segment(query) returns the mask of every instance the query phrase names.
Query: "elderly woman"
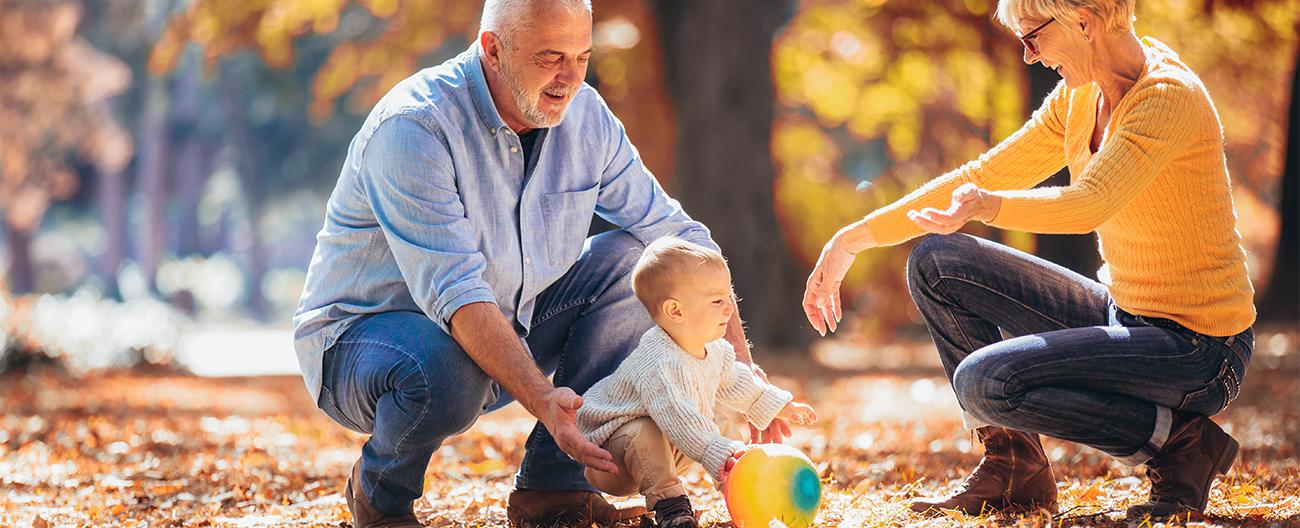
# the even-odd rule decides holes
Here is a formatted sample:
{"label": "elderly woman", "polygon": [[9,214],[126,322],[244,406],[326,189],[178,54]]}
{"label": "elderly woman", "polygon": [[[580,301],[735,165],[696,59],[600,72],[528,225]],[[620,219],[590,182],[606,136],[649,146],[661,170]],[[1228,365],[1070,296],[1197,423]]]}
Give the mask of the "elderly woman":
{"label": "elderly woman", "polygon": [[[949,497],[914,502],[914,510],[1057,509],[1055,479],[1038,437],[1042,434],[1094,447],[1129,465],[1145,464],[1152,486],[1149,501],[1128,509],[1129,518],[1164,518],[1202,512],[1215,477],[1231,469],[1239,444],[1210,419],[1236,397],[1253,349],[1254,297],[1233,207],[1218,114],[1202,82],[1169,47],[1150,37],[1139,38],[1132,29],[1133,0],[999,0],[996,18],[1021,37],[1026,63],[1041,63],[1064,78],[1021,129],[975,160],[840,230],[826,245],[807,285],[803,308],[817,332],[834,331],[841,316],[839,285],[858,252],[872,247],[893,245],[930,232],[910,253],[907,270],[909,290],[930,331],[969,428],[975,428],[986,454],[971,476]],[[954,232],[970,221],[1033,233],[1097,233],[1104,265],[1096,281],[1003,245]],[[1065,165],[1072,175],[1068,187],[1031,188]]]}

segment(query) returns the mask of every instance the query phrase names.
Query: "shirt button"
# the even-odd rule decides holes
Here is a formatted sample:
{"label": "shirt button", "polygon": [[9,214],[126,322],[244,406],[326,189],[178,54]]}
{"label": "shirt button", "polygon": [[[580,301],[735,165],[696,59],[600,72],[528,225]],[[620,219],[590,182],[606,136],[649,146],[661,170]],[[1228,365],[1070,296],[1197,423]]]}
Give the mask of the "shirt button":
{"label": "shirt button", "polygon": [[519,149],[516,147],[512,146],[509,150],[513,153],[517,153]]}
{"label": "shirt button", "polygon": [[530,257],[525,257],[524,260],[525,264],[530,265],[531,265],[532,262]]}
{"label": "shirt button", "polygon": [[497,130],[495,129],[491,129],[490,132],[490,134],[494,136],[497,134]]}

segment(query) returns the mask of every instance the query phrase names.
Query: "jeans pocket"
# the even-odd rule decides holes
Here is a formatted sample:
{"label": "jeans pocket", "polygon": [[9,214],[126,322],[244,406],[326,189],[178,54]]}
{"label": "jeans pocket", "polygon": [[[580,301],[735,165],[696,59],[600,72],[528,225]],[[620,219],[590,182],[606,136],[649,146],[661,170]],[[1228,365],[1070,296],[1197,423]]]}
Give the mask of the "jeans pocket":
{"label": "jeans pocket", "polygon": [[1207,416],[1211,416],[1225,409],[1229,402],[1236,397],[1239,386],[1229,362],[1225,359],[1221,363],[1219,372],[1207,383],[1202,387],[1185,395],[1177,410],[1197,413]]}
{"label": "jeans pocket", "polygon": [[1216,381],[1222,388],[1224,395],[1222,406],[1219,410],[1222,411],[1239,395],[1242,377],[1235,370],[1229,360],[1225,359],[1224,365],[1219,374]]}

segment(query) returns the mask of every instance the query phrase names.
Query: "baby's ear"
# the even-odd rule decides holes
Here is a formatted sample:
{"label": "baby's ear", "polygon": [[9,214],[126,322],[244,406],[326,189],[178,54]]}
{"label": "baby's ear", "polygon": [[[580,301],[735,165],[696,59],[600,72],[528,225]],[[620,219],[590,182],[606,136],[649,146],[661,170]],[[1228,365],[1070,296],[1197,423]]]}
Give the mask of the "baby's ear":
{"label": "baby's ear", "polygon": [[684,318],[681,304],[677,299],[670,298],[663,301],[660,308],[661,314],[669,320],[678,323],[682,322]]}

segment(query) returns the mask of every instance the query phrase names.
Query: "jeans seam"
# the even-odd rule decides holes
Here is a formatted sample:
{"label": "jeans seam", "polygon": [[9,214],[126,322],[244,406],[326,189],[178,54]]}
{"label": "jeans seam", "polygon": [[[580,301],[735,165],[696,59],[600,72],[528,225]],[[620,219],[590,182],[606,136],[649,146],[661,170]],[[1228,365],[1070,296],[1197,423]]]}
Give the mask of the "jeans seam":
{"label": "jeans seam", "polygon": [[[356,343],[372,344],[390,349],[402,354],[412,361],[419,371],[424,381],[426,391],[431,391],[428,378],[423,367],[412,354],[401,348],[385,342],[376,340],[355,340],[349,342]],[[417,428],[427,414],[432,400],[426,397],[426,402],[422,407],[420,415],[411,423],[406,432],[401,435],[394,447],[394,452],[398,454],[403,443]],[[395,458],[381,469],[376,477],[376,482],[382,480],[387,471],[397,462]]]}
{"label": "jeans seam", "polygon": [[570,309],[594,302],[595,297],[576,299],[544,314],[533,323],[533,326],[538,326],[544,323],[550,319]]}
{"label": "jeans seam", "polygon": [[[966,333],[964,328],[958,320],[953,312],[952,308],[947,306],[943,306],[945,313],[948,314],[954,326],[958,331],[964,342],[967,352],[974,352],[974,346],[968,334]],[[931,284],[930,283],[929,289],[937,292],[939,283],[945,278],[942,275]]]}
{"label": "jeans seam", "polygon": [[934,283],[930,288],[937,288],[938,284],[944,279],[955,280],[981,288],[1000,296],[1009,301],[1057,325],[1062,329],[1070,328],[1067,324],[1039,311],[1036,309],[998,290],[978,282],[970,280],[960,277],[940,274],[939,278]]}

